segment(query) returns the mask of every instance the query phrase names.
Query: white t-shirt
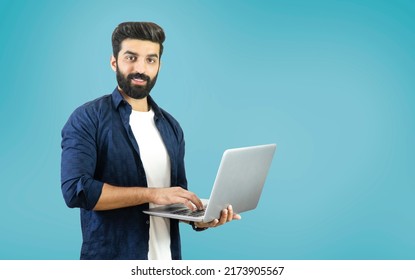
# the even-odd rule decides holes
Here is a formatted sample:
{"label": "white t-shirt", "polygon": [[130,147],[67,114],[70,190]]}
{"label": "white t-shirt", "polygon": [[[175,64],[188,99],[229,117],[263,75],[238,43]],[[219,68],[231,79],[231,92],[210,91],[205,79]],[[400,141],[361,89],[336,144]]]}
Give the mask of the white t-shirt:
{"label": "white t-shirt", "polygon": [[[130,116],[130,126],[132,130],[139,147],[140,155],[144,168],[149,188],[171,187],[170,166],[170,159],[168,153],[154,121],[154,112],[151,108],[149,112],[141,112],[133,110]],[[149,248],[148,257],[151,260],[159,259],[160,260],[171,260],[170,239],[170,220],[165,218],[150,216]],[[154,207],[158,205],[150,203],[150,207]]]}

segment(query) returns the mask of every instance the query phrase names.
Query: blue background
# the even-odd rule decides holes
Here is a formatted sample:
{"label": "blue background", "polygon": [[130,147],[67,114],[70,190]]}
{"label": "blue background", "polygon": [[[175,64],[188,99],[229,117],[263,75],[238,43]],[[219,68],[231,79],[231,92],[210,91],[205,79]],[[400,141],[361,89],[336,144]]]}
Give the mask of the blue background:
{"label": "blue background", "polygon": [[228,148],[277,142],[278,148],[258,209],[243,215],[243,220],[198,234],[182,224],[182,244],[185,259],[415,259],[415,253],[415,171],[415,5],[413,1],[253,1],[34,1],[0,0],[0,59],[1,63],[0,140],[1,193],[0,198],[0,259],[78,259],[81,240],[79,210],[66,208],[60,189],[60,130],[73,110],[85,102],[111,92],[116,85],[115,76],[109,65],[111,50],[110,36],[115,26],[122,21],[153,21],[161,25],[167,34],[161,72],[152,94],[159,104],[177,117],[185,131],[187,146],[186,162],[190,188],[202,197],[208,197],[223,150]]}

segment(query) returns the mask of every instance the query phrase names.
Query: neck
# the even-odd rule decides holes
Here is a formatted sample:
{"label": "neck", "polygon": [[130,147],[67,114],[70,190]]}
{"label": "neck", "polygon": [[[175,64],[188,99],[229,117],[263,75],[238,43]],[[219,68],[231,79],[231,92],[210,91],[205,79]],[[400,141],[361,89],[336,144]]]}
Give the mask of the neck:
{"label": "neck", "polygon": [[149,107],[147,97],[140,99],[135,99],[128,96],[119,89],[120,92],[124,98],[131,106],[134,111],[147,112],[149,111]]}

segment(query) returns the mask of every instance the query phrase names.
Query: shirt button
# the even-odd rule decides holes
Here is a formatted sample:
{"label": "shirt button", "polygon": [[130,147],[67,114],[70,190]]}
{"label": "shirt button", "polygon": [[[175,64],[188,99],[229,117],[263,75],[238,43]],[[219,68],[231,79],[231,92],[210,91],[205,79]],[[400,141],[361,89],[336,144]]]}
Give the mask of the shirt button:
{"label": "shirt button", "polygon": [[150,222],[148,219],[146,222],[147,226]]}

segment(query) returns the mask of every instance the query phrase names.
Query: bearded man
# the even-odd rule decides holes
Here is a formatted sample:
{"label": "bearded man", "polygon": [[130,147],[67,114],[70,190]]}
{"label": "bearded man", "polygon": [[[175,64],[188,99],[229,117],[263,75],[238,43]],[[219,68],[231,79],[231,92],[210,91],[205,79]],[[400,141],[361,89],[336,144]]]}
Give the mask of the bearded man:
{"label": "bearded man", "polygon": [[[149,216],[141,212],[149,207],[178,203],[182,203],[192,210],[203,209],[202,201],[195,194],[187,190],[187,184],[184,161],[185,147],[183,131],[176,119],[159,107],[150,95],[151,91],[157,80],[165,37],[163,29],[155,23],[145,22],[126,22],[118,25],[112,35],[113,52],[110,62],[111,68],[115,71],[118,85],[111,94],[100,97],[77,108],[69,118],[62,130],[61,185],[63,196],[68,207],[80,208],[82,237],[81,259],[182,259],[178,220]],[[197,231],[222,225],[234,219],[240,219],[239,215],[234,214],[231,206],[222,210],[220,218],[207,223],[192,223],[192,227]]]}

